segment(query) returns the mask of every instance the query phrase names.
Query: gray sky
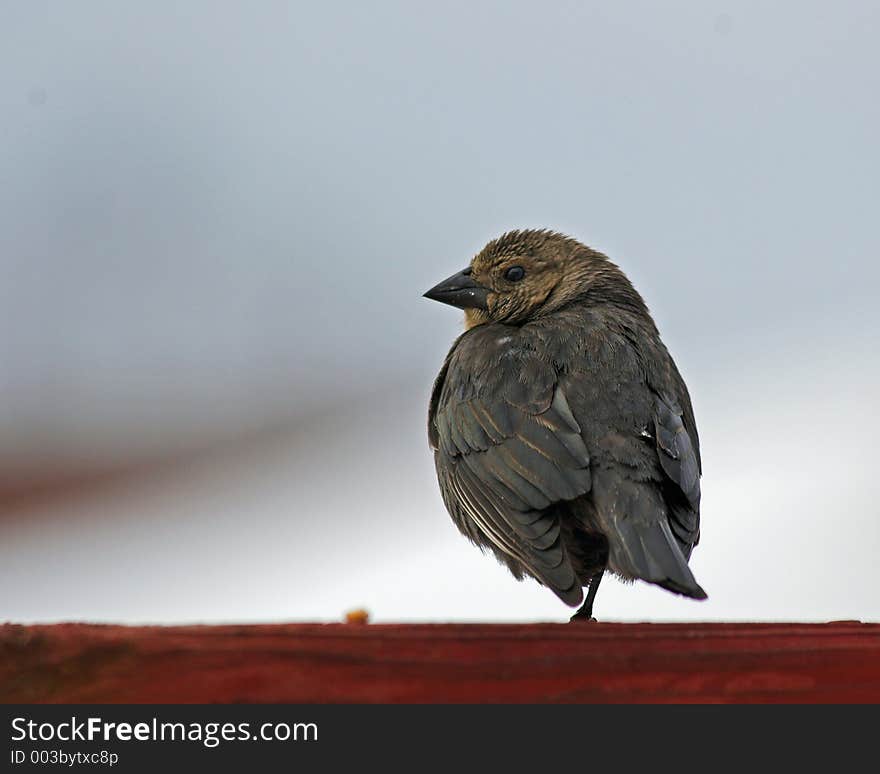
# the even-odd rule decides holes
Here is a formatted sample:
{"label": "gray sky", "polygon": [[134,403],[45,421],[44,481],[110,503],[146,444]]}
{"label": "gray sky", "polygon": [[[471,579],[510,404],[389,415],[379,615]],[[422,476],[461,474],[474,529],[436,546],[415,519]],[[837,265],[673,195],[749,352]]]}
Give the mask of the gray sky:
{"label": "gray sky", "polygon": [[[877,562],[880,516],[869,447],[880,377],[876,347],[880,324],[877,211],[880,200],[879,6],[871,2],[817,3],[368,3],[44,3],[4,1],[0,8],[0,456],[5,470],[131,457],[290,418],[299,430],[268,456],[200,468],[192,478],[158,479],[140,490],[13,513],[0,526],[0,588],[32,588],[0,613],[22,619],[88,616],[133,620],[331,617],[352,598],[389,617],[432,616],[426,597],[446,616],[564,616],[549,592],[513,582],[456,535],[443,513],[424,439],[424,409],[431,380],[461,323],[456,312],[421,299],[422,291],[464,265],[486,240],[511,227],[546,226],[566,231],[614,257],[645,296],[691,388],[704,445],[705,537],[693,560],[711,601],[697,606],[644,587],[604,586],[599,604],[618,617],[880,617]],[[744,563],[780,576],[773,590],[733,570]],[[228,574],[242,544],[252,548],[246,583]],[[344,545],[346,528],[371,549],[356,559]],[[145,588],[165,582],[182,590],[160,603]],[[212,597],[209,584],[223,580],[246,592]],[[306,598],[289,590],[305,583],[324,594]],[[52,596],[60,566],[69,592]],[[420,583],[412,577],[433,561],[437,569]],[[161,554],[166,581],[151,575]]]}

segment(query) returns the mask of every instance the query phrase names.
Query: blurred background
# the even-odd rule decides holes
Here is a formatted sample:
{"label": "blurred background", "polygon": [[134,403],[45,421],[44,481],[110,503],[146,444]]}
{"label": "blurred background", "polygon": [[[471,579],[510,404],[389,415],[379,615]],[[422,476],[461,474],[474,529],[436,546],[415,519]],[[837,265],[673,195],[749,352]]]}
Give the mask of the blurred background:
{"label": "blurred background", "polygon": [[878,398],[880,138],[880,6],[872,2],[651,2],[254,3],[226,2],[60,3],[2,0],[0,18],[0,619],[27,622],[69,620],[140,622],[338,620],[347,609],[365,606],[377,621],[565,620],[572,612],[532,581],[520,584],[457,534],[442,505],[426,440],[425,414],[432,381],[462,323],[459,312],[421,298],[426,289],[465,265],[486,241],[510,228],[547,226],[571,234],[616,259],[644,295],[691,389],[703,446],[703,537],[691,563],[710,600],[697,604],[643,584],[604,583],[595,610],[600,620],[880,620],[880,485],[874,453]]}

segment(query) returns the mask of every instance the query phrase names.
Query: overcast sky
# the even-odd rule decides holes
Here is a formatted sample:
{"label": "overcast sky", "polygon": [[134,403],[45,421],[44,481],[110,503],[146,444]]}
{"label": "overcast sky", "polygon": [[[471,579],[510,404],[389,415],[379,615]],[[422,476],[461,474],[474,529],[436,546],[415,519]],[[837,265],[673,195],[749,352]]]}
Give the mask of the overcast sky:
{"label": "overcast sky", "polygon": [[332,618],[354,603],[367,605],[381,618],[564,618],[569,612],[535,584],[517,584],[456,534],[442,509],[425,440],[424,413],[431,382],[461,322],[459,313],[421,298],[423,290],[465,265],[484,242],[511,227],[547,226],[567,232],[614,257],[643,293],[691,389],[704,448],[704,539],[692,563],[711,599],[699,605],[644,586],[603,585],[596,612],[612,618],[880,618],[880,495],[871,455],[878,393],[880,137],[880,7],[875,3],[553,2],[369,3],[105,2],[49,3],[3,0],[0,17],[0,461],[6,470],[97,459],[115,461],[286,419],[294,429],[284,441],[241,458],[212,461],[114,493],[5,509],[0,526],[0,619],[203,620]]}

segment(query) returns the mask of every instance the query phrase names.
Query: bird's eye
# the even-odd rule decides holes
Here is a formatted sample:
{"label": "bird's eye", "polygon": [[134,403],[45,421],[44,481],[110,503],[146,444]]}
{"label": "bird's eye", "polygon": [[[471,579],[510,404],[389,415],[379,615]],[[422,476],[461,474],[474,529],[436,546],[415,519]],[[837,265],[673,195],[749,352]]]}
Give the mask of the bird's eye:
{"label": "bird's eye", "polygon": [[518,282],[524,278],[525,274],[525,270],[519,266],[514,266],[507,269],[504,273],[504,278],[511,282]]}

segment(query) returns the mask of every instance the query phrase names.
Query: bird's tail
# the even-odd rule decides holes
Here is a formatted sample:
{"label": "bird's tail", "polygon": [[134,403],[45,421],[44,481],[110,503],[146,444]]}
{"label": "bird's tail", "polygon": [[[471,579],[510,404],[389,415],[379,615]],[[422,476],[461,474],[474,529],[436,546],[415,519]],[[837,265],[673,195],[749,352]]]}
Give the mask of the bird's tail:
{"label": "bird's tail", "polygon": [[648,523],[625,519],[617,520],[614,526],[622,539],[609,541],[611,545],[609,560],[611,567],[626,576],[640,578],[673,592],[699,600],[707,598],[707,594],[697,582],[666,519],[662,518],[657,521]]}

